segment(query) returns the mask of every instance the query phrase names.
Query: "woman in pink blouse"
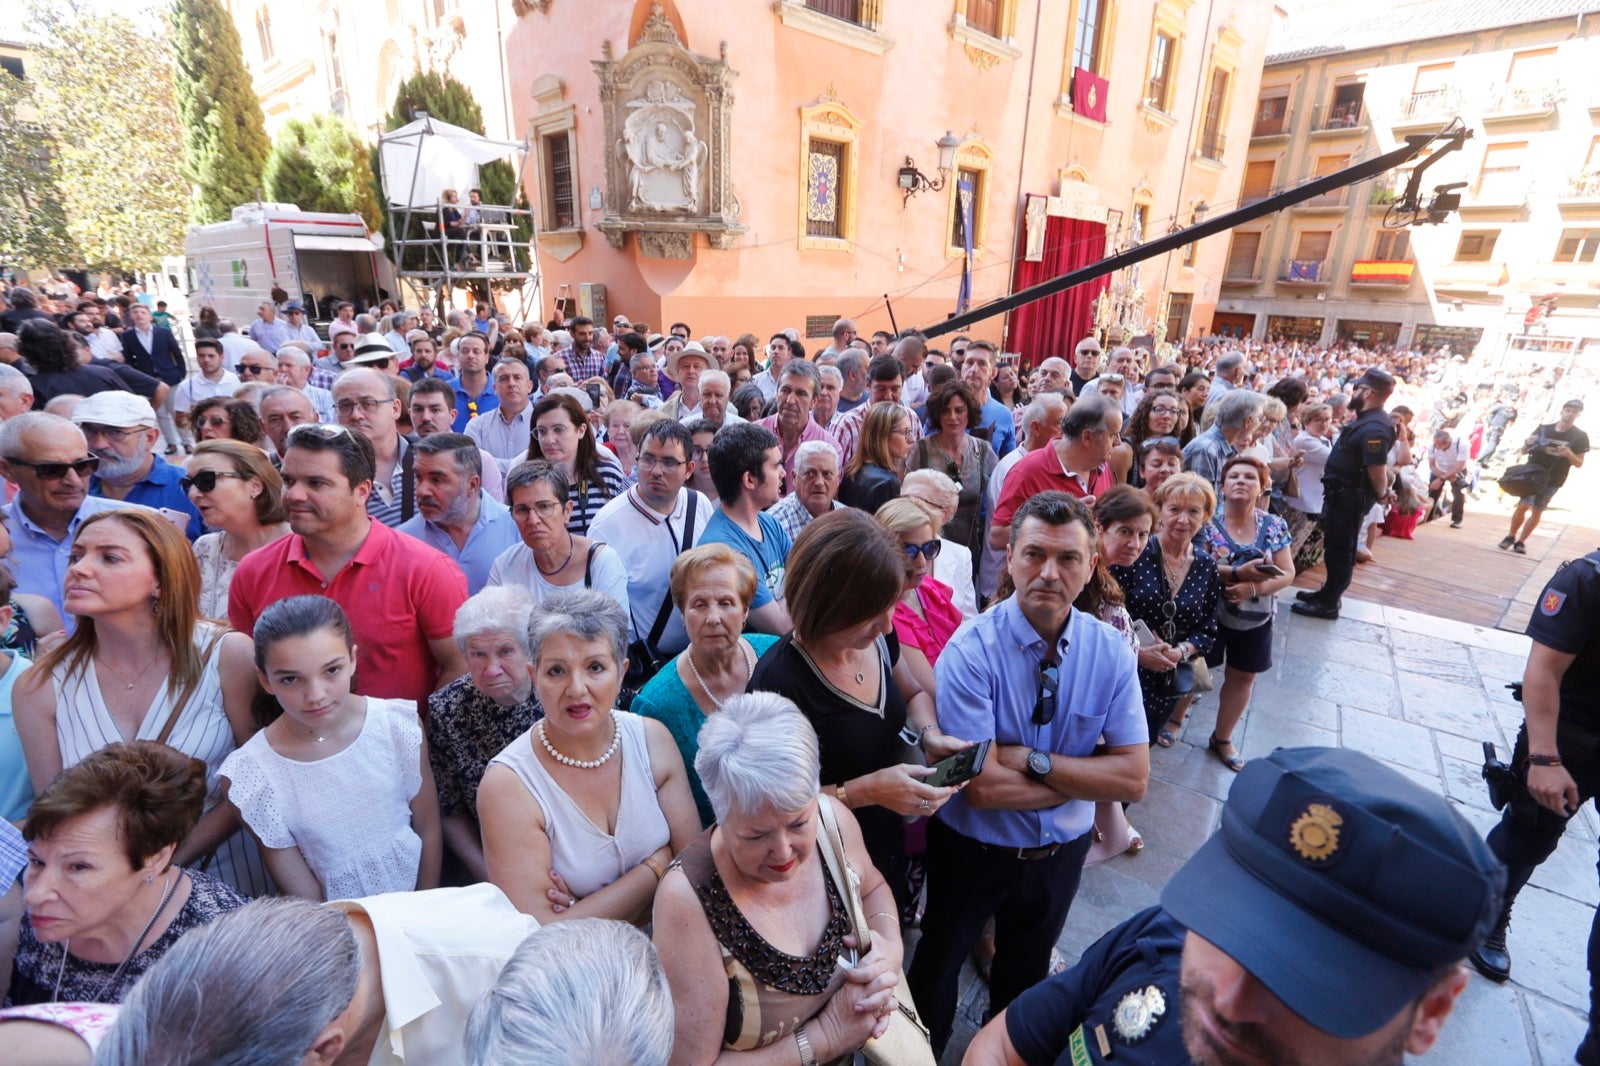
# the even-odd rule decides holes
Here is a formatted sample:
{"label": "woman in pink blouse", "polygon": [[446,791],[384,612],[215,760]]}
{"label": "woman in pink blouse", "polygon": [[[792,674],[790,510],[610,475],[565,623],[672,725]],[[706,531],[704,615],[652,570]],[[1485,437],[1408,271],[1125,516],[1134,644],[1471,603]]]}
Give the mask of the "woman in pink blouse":
{"label": "woman in pink blouse", "polygon": [[934,666],[949,639],[963,620],[961,612],[952,604],[952,589],[932,576],[933,563],[941,547],[938,530],[933,526],[925,509],[909,499],[897,498],[882,505],[875,514],[876,520],[900,541],[906,558],[907,579],[901,597],[894,609],[894,624],[902,655],[925,690],[934,692]]}

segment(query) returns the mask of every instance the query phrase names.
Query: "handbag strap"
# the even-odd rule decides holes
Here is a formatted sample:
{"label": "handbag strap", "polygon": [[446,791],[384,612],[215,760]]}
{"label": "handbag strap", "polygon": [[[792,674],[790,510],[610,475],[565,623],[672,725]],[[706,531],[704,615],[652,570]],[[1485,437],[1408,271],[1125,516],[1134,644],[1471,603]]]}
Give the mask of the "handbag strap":
{"label": "handbag strap", "polygon": [[825,793],[818,797],[818,809],[821,826],[819,841],[825,862],[843,901],[850,921],[852,933],[856,941],[858,957],[871,951],[871,932],[865,920],[864,909],[855,878],[847,857],[841,831],[831,805],[831,799]]}
{"label": "handbag strap", "polygon": [[586,554],[583,588],[587,589],[592,588],[592,569],[593,561],[599,549],[603,546],[603,542],[592,542]]}
{"label": "handbag strap", "polygon": [[180,695],[156,739],[158,744],[167,744],[177,722],[199,684],[206,665],[228,631],[220,630],[210,638],[202,653],[200,659],[200,672],[188,682]]}
{"label": "handbag strap", "polygon": [[[663,634],[673,609],[672,597],[669,591],[663,598],[662,602],[645,642],[645,650],[653,657],[658,656],[658,644]],[[680,555],[692,547],[695,534],[695,521],[698,492],[690,488],[687,502],[682,538],[674,538]],[[672,532],[669,520],[664,523],[670,536]]]}

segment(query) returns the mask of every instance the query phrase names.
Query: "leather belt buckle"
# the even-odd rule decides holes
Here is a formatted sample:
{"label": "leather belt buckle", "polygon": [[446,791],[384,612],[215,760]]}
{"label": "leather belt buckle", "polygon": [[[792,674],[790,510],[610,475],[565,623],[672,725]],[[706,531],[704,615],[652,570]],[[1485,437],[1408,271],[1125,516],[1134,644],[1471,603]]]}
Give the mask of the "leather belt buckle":
{"label": "leather belt buckle", "polygon": [[1019,848],[1015,850],[1015,857],[1023,861],[1035,861],[1051,857],[1059,851],[1061,846],[1059,843],[1045,845],[1027,848]]}

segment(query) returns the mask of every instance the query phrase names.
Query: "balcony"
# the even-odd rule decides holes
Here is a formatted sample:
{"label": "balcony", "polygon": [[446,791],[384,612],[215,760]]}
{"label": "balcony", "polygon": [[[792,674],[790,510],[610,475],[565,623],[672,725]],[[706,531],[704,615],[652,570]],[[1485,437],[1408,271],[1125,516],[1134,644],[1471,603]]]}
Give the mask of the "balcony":
{"label": "balcony", "polygon": [[1437,89],[1413,93],[1402,102],[1390,125],[1397,134],[1417,130],[1435,130],[1443,126],[1461,110],[1461,96],[1459,91],[1451,86]]}
{"label": "balcony", "polygon": [[1520,167],[1491,168],[1483,171],[1478,182],[1463,199],[1459,212],[1463,218],[1476,218],[1497,217],[1516,219],[1526,214],[1530,179],[1522,173]]}
{"label": "balcony", "polygon": [[1281,284],[1297,287],[1327,287],[1333,283],[1332,263],[1328,260],[1302,259],[1286,259],[1282,263],[1277,280]]}
{"label": "balcony", "polygon": [[1600,263],[1575,261],[1576,262],[1549,262],[1538,264],[1535,270],[1535,280],[1540,283],[1566,286],[1569,292],[1576,289],[1600,289]]}
{"label": "balcony", "polygon": [[1411,260],[1357,260],[1352,266],[1349,282],[1352,287],[1366,289],[1404,289],[1409,287],[1415,271],[1415,263]]}
{"label": "balcony", "polygon": [[813,11],[859,26],[870,29],[877,29],[881,0],[805,0],[804,6]]}
{"label": "balcony", "polygon": [[1247,260],[1229,261],[1225,266],[1221,285],[1227,287],[1252,286],[1259,284],[1262,280],[1259,260]]}
{"label": "balcony", "polygon": [[1557,206],[1563,218],[1600,218],[1600,169],[1575,173],[1568,178],[1565,189],[1557,195]]}
{"label": "balcony", "polygon": [[1506,264],[1502,262],[1484,261],[1449,262],[1437,268],[1433,286],[1436,291],[1469,292],[1486,292],[1503,284],[1507,276]]}
{"label": "balcony", "polygon": [[1501,86],[1484,106],[1481,119],[1486,129],[1498,129],[1553,118],[1559,105],[1566,97],[1559,82],[1551,82],[1543,85],[1531,86]]}
{"label": "balcony", "polygon": [[776,0],[771,7],[785,26],[841,44],[872,55],[882,55],[895,43],[880,32],[882,0]]}
{"label": "balcony", "polygon": [[1253,125],[1251,134],[1252,140],[1266,140],[1288,136],[1291,131],[1292,115],[1286,110],[1283,114],[1274,115],[1258,114]]}
{"label": "balcony", "polygon": [[1349,203],[1348,190],[1340,189],[1318,195],[1291,207],[1293,211],[1305,213],[1332,212],[1342,212]]}
{"label": "balcony", "polygon": [[1334,136],[1364,131],[1368,125],[1363,102],[1357,102],[1321,105],[1314,109],[1311,130],[1312,135]]}
{"label": "balcony", "polygon": [[1214,162],[1221,163],[1224,154],[1226,142],[1225,136],[1219,131],[1213,130],[1203,130],[1198,140],[1195,153],[1198,158]]}

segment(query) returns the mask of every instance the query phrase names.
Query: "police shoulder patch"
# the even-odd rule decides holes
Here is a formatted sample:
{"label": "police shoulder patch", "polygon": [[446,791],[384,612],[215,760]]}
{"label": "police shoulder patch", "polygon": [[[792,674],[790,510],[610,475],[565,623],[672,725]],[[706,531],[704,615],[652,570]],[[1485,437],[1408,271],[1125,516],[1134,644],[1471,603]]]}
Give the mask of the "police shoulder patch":
{"label": "police shoulder patch", "polygon": [[1558,614],[1562,608],[1567,597],[1566,593],[1554,590],[1547,590],[1541,600],[1540,610],[1543,615],[1552,617]]}
{"label": "police shoulder patch", "polygon": [[1383,452],[1388,449],[1382,439],[1375,437],[1367,440],[1366,445],[1367,450],[1374,453]]}

